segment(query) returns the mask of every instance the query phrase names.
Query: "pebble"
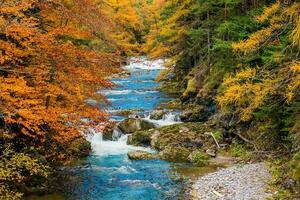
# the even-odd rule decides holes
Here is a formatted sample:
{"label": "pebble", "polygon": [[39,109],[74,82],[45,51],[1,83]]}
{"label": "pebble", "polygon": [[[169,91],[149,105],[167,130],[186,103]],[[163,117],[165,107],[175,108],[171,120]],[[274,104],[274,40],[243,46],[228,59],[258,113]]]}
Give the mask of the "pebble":
{"label": "pebble", "polygon": [[232,167],[222,169],[213,173],[211,173],[201,177],[194,183],[192,192],[193,200],[264,200],[271,196],[271,193],[267,191],[267,183],[271,177],[269,173],[263,163],[255,163],[257,164],[252,164],[236,165]]}

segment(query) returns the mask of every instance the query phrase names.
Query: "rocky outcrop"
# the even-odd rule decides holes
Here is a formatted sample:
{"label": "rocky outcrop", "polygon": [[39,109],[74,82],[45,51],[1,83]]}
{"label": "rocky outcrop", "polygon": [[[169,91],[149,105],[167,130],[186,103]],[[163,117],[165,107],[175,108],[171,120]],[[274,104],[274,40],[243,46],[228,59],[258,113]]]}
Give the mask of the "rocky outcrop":
{"label": "rocky outcrop", "polygon": [[189,157],[193,152],[197,151],[201,151],[203,155],[210,157],[206,152],[207,150],[211,153],[210,149],[215,149],[214,146],[215,144],[212,137],[204,133],[209,130],[201,123],[182,123],[163,127],[159,128],[151,129],[144,131],[140,131],[132,133],[129,137],[128,143],[132,145],[141,146],[150,146],[155,149],[159,151],[158,155],[160,159],[177,162],[194,162]]}
{"label": "rocky outcrop", "polygon": [[120,122],[117,126],[124,134],[130,134],[139,131],[147,130],[150,129],[155,128],[155,126],[154,124],[142,119],[133,118],[129,118],[129,119],[124,120]]}
{"label": "rocky outcrop", "polygon": [[153,154],[145,151],[131,151],[127,153],[128,158],[132,160],[145,160],[158,159],[158,155],[157,154]]}

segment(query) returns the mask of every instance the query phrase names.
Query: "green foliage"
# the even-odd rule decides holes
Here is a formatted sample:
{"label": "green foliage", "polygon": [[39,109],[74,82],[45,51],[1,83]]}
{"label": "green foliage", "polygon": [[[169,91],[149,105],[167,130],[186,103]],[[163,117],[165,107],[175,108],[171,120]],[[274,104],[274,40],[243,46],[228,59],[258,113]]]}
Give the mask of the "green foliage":
{"label": "green foliage", "polygon": [[234,143],[231,148],[231,150],[230,150],[233,156],[236,157],[246,158],[248,153],[248,151],[243,144],[235,143]]}
{"label": "green foliage", "polygon": [[199,166],[204,166],[208,164],[209,162],[209,156],[203,153],[203,152],[198,151],[196,152],[193,154],[192,154],[191,158],[191,162],[197,164]]}
{"label": "green foliage", "polygon": [[277,193],[271,198],[272,200],[291,199],[298,199],[300,196],[300,153],[299,151],[294,154],[294,155],[279,159],[271,159],[268,164],[273,178],[271,183],[277,191]]}

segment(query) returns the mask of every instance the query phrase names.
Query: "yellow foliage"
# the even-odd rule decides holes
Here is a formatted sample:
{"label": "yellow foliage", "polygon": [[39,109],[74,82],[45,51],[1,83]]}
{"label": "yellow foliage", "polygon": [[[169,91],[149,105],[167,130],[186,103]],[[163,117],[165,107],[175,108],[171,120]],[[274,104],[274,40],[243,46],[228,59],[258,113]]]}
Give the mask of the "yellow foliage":
{"label": "yellow foliage", "polygon": [[262,45],[267,46],[265,45],[271,44],[276,41],[277,37],[271,37],[272,35],[275,36],[280,33],[281,30],[285,28],[285,26],[290,25],[291,29],[290,34],[290,38],[294,45],[300,48],[300,2],[295,2],[288,6],[282,6],[279,0],[277,2],[269,7],[265,8],[265,9],[262,15],[256,18],[257,22],[261,23],[268,20],[268,26],[251,34],[248,39],[235,43],[234,42],[232,46],[235,52],[249,53],[257,51]]}
{"label": "yellow foliage", "polygon": [[47,177],[49,168],[43,164],[27,155],[23,153],[17,153],[12,150],[9,145],[3,152],[3,155],[1,155],[0,164],[0,199],[21,199],[22,195],[21,193],[15,192],[9,187],[11,183],[17,184],[16,183],[20,184],[21,183],[30,177],[35,176]]}
{"label": "yellow foliage", "polygon": [[286,93],[286,95],[287,99],[290,103],[295,95],[295,92],[299,92],[300,82],[300,62],[298,61],[297,61],[291,65],[289,69],[289,70],[291,74],[290,83],[289,81],[288,87]]}
{"label": "yellow foliage", "polygon": [[256,109],[262,105],[266,97],[270,94],[275,90],[274,83],[277,81],[267,78],[260,82],[254,82],[253,79],[256,75],[256,69],[247,69],[237,73],[235,76],[226,78],[223,83],[224,90],[221,94],[217,96],[217,101],[221,109],[221,111],[226,112],[230,110],[234,107],[234,109],[239,116],[240,116],[241,120],[245,121],[250,120],[255,109]]}
{"label": "yellow foliage", "polygon": [[280,6],[280,1],[278,1],[269,7],[265,8],[263,14],[259,16],[256,17],[257,22],[261,23],[265,21],[279,10]]}
{"label": "yellow foliage", "polygon": [[250,35],[248,39],[246,40],[241,41],[237,43],[233,43],[232,46],[234,51],[237,52],[242,52],[246,54],[249,53],[256,51],[258,51],[257,50],[263,42],[264,42],[271,36],[273,32],[282,27],[280,26],[282,25],[273,25],[275,26],[268,27],[260,30]]}
{"label": "yellow foliage", "polygon": [[184,91],[183,96],[186,96],[192,93],[195,93],[197,90],[197,82],[196,78],[193,78],[189,80],[187,86],[186,90]]}

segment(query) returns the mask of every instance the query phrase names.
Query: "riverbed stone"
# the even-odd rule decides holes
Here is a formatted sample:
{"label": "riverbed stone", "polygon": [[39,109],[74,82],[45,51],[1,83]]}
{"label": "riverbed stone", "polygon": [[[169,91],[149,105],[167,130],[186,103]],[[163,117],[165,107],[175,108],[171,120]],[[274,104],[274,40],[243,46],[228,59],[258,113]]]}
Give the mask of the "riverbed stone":
{"label": "riverbed stone", "polygon": [[128,136],[127,144],[137,146],[150,146],[152,138],[151,140],[151,138],[153,134],[153,129],[149,129],[151,130],[139,131],[135,132]]}
{"label": "riverbed stone", "polygon": [[114,126],[116,125],[110,125],[112,124],[108,125],[104,128],[102,135],[103,135],[103,140],[113,140],[113,131],[115,127]]}
{"label": "riverbed stone", "polygon": [[141,131],[150,129],[155,128],[155,125],[152,123],[142,119],[130,118],[128,119],[126,119],[120,122],[117,127],[124,133],[126,134],[130,134],[135,132],[137,131]]}
{"label": "riverbed stone", "polygon": [[168,112],[165,110],[155,110],[151,112],[150,115],[150,119],[159,120],[163,119],[163,116]]}
{"label": "riverbed stone", "polygon": [[131,151],[127,153],[128,158],[132,160],[145,160],[158,159],[158,155],[150,153],[146,151],[142,151],[138,150],[140,151]]}

